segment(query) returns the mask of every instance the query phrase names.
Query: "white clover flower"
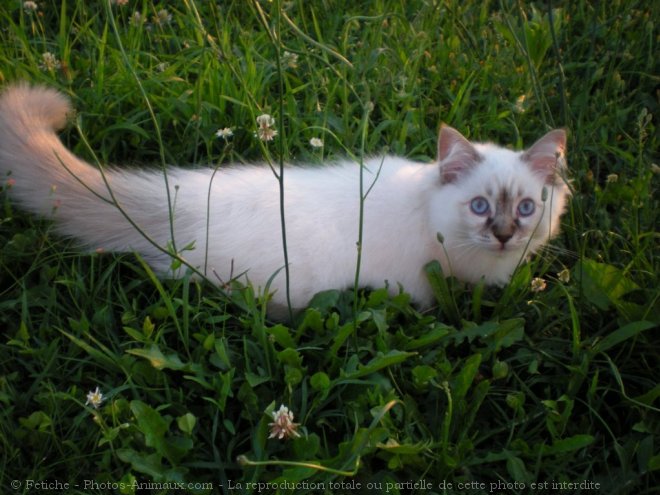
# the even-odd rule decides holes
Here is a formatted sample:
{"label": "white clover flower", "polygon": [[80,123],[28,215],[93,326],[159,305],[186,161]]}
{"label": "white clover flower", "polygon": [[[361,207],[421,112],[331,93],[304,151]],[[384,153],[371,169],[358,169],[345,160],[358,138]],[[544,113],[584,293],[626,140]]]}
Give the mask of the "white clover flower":
{"label": "white clover flower", "polygon": [[257,116],[256,121],[259,127],[270,127],[274,125],[275,124],[275,120],[271,115],[267,114],[262,114],[262,115]]}
{"label": "white clover flower", "polygon": [[38,10],[38,6],[36,2],[32,1],[25,1],[23,4],[23,8],[26,12],[30,13],[31,12],[35,12]]}
{"label": "white clover flower", "polygon": [[258,136],[260,140],[265,141],[272,141],[274,138],[278,133],[279,132],[275,129],[269,128],[260,128],[257,133]]}
{"label": "white clover flower", "polygon": [[137,27],[141,26],[143,22],[143,19],[141,14],[139,11],[135,11],[131,16],[129,22],[132,26]]}
{"label": "white clover flower", "polygon": [[271,115],[267,114],[262,114],[256,118],[257,126],[258,124],[257,135],[261,141],[272,141],[274,137],[278,134],[278,130],[271,128],[275,123],[275,119]]}
{"label": "white clover flower", "polygon": [[61,63],[53,53],[49,52],[42,53],[42,61],[39,65],[39,68],[43,70],[49,70],[47,71],[58,69],[61,67]]}
{"label": "white clover flower", "polygon": [[218,130],[215,134],[217,137],[222,138],[226,140],[233,136],[233,132],[231,128],[227,127]]}
{"label": "white clover flower", "polygon": [[618,182],[619,178],[618,174],[612,173],[613,174],[608,174],[606,178],[606,183],[614,183]]}
{"label": "white clover flower", "polygon": [[269,423],[270,431],[269,438],[276,438],[280,440],[295,437],[300,437],[300,435],[297,431],[299,424],[293,422],[294,416],[292,412],[285,406],[281,405],[278,411],[272,411],[273,422]]}
{"label": "white clover flower", "polygon": [[322,139],[315,137],[314,137],[309,140],[309,144],[314,148],[322,148],[324,144]]}
{"label": "white clover flower", "polygon": [[546,282],[543,278],[537,277],[531,280],[531,291],[534,292],[541,292],[545,290],[547,286]]}
{"label": "white clover flower", "polygon": [[284,51],[281,58],[281,63],[285,66],[291,69],[294,69],[298,67],[298,58],[299,58],[298,54],[287,52],[289,51]]}
{"label": "white clover flower", "polygon": [[105,399],[100,391],[98,385],[94,391],[90,391],[87,395],[87,400],[85,405],[90,405],[96,409],[98,409],[102,403]]}
{"label": "white clover flower", "polygon": [[557,278],[563,283],[568,283],[570,280],[570,272],[568,268],[564,268],[563,270],[558,273],[557,274]]}
{"label": "white clover flower", "polygon": [[164,25],[170,23],[172,20],[172,16],[166,9],[162,9],[157,12],[157,13],[153,18],[153,23],[157,25]]}
{"label": "white clover flower", "polygon": [[515,106],[515,110],[519,113],[524,113],[526,109],[525,104],[527,98],[525,94],[521,94],[516,100]]}

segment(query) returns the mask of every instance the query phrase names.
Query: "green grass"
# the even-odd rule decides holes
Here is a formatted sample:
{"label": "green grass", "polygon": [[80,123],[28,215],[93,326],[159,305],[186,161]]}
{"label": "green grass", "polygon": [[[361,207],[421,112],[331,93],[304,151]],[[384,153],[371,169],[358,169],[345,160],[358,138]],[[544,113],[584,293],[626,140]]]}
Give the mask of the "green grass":
{"label": "green grass", "polygon": [[[228,298],[213,287],[188,280],[159,282],[139,257],[79,253],[71,243],[51,234],[49,224],[19,211],[0,192],[0,485],[2,493],[35,493],[26,481],[70,483],[66,493],[133,493],[130,482],[197,483],[190,493],[257,493],[248,483],[304,483],[323,485],[328,493],[422,493],[408,485],[422,481],[434,487],[425,493],[560,493],[558,483],[584,483],[568,493],[658,494],[660,482],[659,294],[657,116],[659,7],[653,1],[559,2],[551,13],[540,3],[411,0],[283,2],[227,2],[129,0],[126,6],[105,7],[102,1],[39,2],[38,12],[27,12],[17,0],[0,6],[0,81],[22,79],[54,86],[71,95],[78,110],[79,127],[94,153],[104,162],[135,164],[216,164],[264,159],[306,161],[387,150],[417,159],[433,159],[438,125],[444,120],[473,139],[487,139],[521,148],[554,126],[570,129],[569,158],[574,196],[560,236],[545,254],[521,269],[506,289],[466,288],[443,278],[434,264],[427,268],[438,297],[438,309],[421,315],[403,294],[389,298],[383,290],[355,293],[323,292],[293,325],[267,321],[262,300],[248,289],[233,288]],[[283,403],[293,411],[302,437],[286,441],[268,439],[270,414]],[[265,148],[253,137],[255,117],[265,111],[278,118],[279,140]],[[74,126],[62,134],[66,144],[82,157],[93,158]],[[106,399],[97,411],[85,403],[87,393],[98,386]],[[45,51],[61,61],[60,68],[40,68]],[[548,288],[536,294],[529,289],[532,277],[544,277]],[[235,136],[226,142],[213,133],[231,126]],[[152,19],[165,7],[172,17],[158,24]],[[308,145],[313,136],[325,140],[321,152]],[[310,493],[302,487],[261,493]],[[144,22],[131,23],[135,11]]]}

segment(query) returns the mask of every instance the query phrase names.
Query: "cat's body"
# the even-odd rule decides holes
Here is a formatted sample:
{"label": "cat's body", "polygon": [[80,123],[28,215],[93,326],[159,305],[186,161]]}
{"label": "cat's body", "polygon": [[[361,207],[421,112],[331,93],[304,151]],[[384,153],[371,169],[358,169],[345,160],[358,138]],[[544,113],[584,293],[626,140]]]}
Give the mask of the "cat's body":
{"label": "cat's body", "polygon": [[[360,286],[382,287],[387,283],[396,292],[399,284],[423,307],[433,299],[423,268],[430,260],[439,259],[446,273],[468,282],[506,283],[517,265],[529,254],[535,252],[557,232],[569,189],[557,175],[557,163],[562,167],[566,133],[560,130],[551,131],[526,152],[515,152],[489,144],[471,144],[454,129],[443,127],[439,138],[439,167],[390,156],[366,160],[364,170],[365,198]],[[171,275],[171,258],[148,240],[126,219],[125,214],[163,249],[172,243],[168,200],[162,171],[105,169],[108,189],[98,169],[73,156],[54,133],[65,124],[69,101],[56,91],[20,85],[6,89],[0,97],[0,180],[11,183],[10,196],[30,212],[53,218],[60,233],[79,239],[91,249],[138,252],[163,276]],[[263,289],[271,277],[272,304],[278,308],[286,305],[284,264],[278,182],[269,166],[242,166],[213,169],[168,169],[175,245],[187,262],[221,284],[237,276]],[[323,289],[352,287],[355,279],[359,217],[359,164],[347,161],[323,167],[287,167],[284,176],[284,205],[290,276],[290,295],[293,308],[304,307],[313,294]],[[193,242],[195,249],[180,251]],[[444,239],[443,246],[438,240],[438,232]],[[123,212],[112,203],[116,200]]]}

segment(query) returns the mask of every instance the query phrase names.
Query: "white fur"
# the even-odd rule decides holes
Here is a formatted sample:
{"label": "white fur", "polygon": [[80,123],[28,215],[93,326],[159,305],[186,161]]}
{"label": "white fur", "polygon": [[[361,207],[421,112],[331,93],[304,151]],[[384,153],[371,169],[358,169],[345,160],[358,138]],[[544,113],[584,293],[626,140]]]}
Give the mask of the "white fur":
{"label": "white fur", "polygon": [[[369,159],[364,165],[365,191],[376,181],[365,202],[364,230],[360,284],[379,288],[387,283],[394,293],[400,283],[422,307],[432,304],[432,295],[423,268],[428,261],[439,259],[445,271],[467,282],[506,283],[519,262],[556,233],[567,196],[565,184],[552,185],[545,205],[541,199],[544,180],[518,153],[489,144],[473,145],[483,159],[460,172],[457,180],[442,184],[438,164],[423,164],[392,156]],[[6,89],[0,98],[0,180],[12,179],[11,196],[27,210],[53,219],[62,234],[75,237],[91,248],[112,251],[138,251],[163,276],[171,275],[171,259],[141,235],[114,204],[98,170],[69,153],[54,132],[64,125],[68,100],[52,89],[19,85]],[[186,261],[220,283],[238,275],[261,289],[277,271],[271,286],[274,307],[286,305],[278,182],[268,166],[222,167],[213,177],[212,169],[168,169],[170,192],[174,202],[174,241],[179,249],[194,242],[194,249],[181,252]],[[349,160],[324,167],[287,167],[284,174],[287,245],[290,265],[290,293],[293,308],[303,308],[315,292],[331,288],[352,287],[356,268],[359,212],[359,165]],[[111,191],[121,208],[151,239],[163,247],[172,241],[163,171],[126,170],[104,169]],[[535,199],[538,211],[525,221],[504,249],[491,235],[478,234],[482,219],[469,211],[470,199],[498,186]],[[545,144],[541,147],[546,155],[558,148]],[[439,231],[444,236],[444,249],[436,238]],[[206,247],[207,219],[210,225]],[[210,206],[206,201],[211,186]]]}

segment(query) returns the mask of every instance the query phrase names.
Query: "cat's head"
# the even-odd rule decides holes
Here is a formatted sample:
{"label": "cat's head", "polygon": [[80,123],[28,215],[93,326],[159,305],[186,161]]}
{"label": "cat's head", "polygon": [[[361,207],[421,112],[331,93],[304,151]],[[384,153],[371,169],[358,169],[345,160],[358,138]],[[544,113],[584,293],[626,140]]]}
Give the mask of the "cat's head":
{"label": "cat's head", "polygon": [[456,215],[452,215],[451,233],[443,233],[457,249],[464,248],[466,254],[486,251],[498,257],[511,256],[521,256],[526,252],[534,252],[558,231],[560,217],[564,210],[569,190],[564,178],[565,164],[566,132],[562,129],[550,131],[527,150],[517,152],[491,144],[472,143],[451,127],[443,126],[440,131],[438,145],[438,158],[440,165],[440,182],[443,189],[443,197],[451,203],[444,205],[458,211]]}

